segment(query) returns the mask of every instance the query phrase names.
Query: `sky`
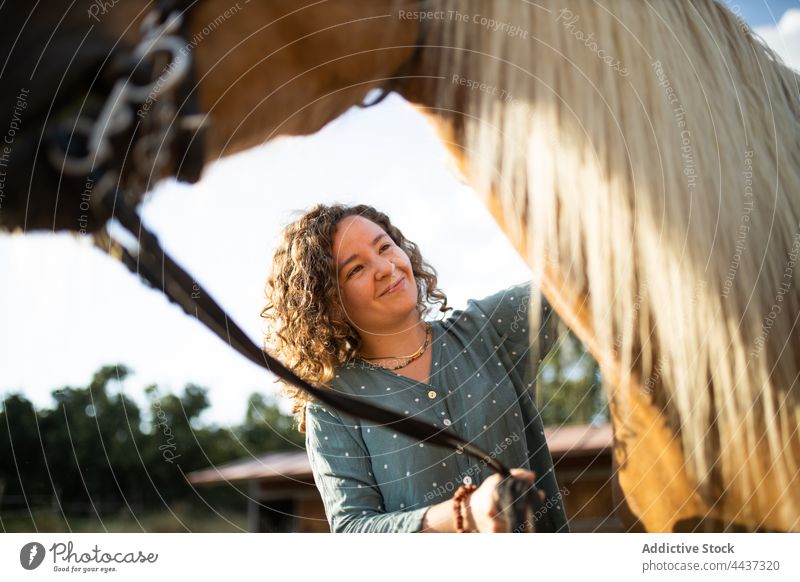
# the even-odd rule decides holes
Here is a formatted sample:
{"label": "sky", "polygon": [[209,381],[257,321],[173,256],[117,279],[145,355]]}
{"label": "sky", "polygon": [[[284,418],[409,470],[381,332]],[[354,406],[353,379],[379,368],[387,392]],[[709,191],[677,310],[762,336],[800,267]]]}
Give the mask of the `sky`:
{"label": "sky", "polygon": [[[318,202],[370,203],[389,214],[405,235],[419,244],[424,257],[438,270],[441,285],[454,307],[463,306],[469,297],[479,297],[530,278],[530,273],[474,194],[446,170],[446,153],[424,120],[402,99],[392,96],[379,107],[349,113],[310,138],[281,138],[263,147],[217,162],[196,186],[167,183],[152,193],[142,209],[145,222],[158,236],[166,250],[222,305],[257,344],[261,345],[263,289],[280,229],[298,212]],[[269,393],[275,390],[270,374],[245,360],[157,292],[141,284],[126,268],[93,248],[89,240],[66,235],[0,236],[0,268],[4,281],[0,311],[0,393],[21,390],[39,406],[50,405],[50,390],[67,385],[84,386],[94,371],[104,364],[122,362],[135,371],[120,387],[141,403],[144,386],[155,382],[165,391],[179,392],[188,381],[207,387],[212,405],[204,420],[225,425],[243,420],[247,396],[254,391]]]}
{"label": "sky", "polygon": [[[215,163],[195,186],[166,182],[149,195],[141,210],[146,224],[155,232],[168,252],[204,286],[258,345],[261,341],[263,321],[259,315],[264,303],[263,289],[280,228],[300,212],[318,202],[368,203],[387,213],[439,272],[439,282],[453,307],[463,307],[469,297],[481,297],[530,278],[530,272],[472,191],[449,172],[447,155],[428,125],[405,101],[393,95],[374,108],[351,110],[313,136],[279,140]],[[0,241],[0,397],[19,391],[40,407],[52,406],[51,391],[64,386],[85,386],[99,366],[121,362],[135,372],[116,387],[144,406],[144,387],[155,382],[163,392],[179,393],[189,381],[208,388],[211,407],[200,420],[225,426],[242,422],[249,393],[275,394],[275,386],[269,373],[245,360],[159,293],[140,283],[125,267],[93,248],[90,241],[65,234],[2,235]],[[724,2],[747,21],[790,64],[800,70],[800,0],[754,1]]]}
{"label": "sky", "polygon": [[722,3],[726,5],[729,9],[746,20],[752,27],[773,26],[778,22],[783,14],[788,10],[793,8],[800,9],[800,2],[796,0],[723,0]]}

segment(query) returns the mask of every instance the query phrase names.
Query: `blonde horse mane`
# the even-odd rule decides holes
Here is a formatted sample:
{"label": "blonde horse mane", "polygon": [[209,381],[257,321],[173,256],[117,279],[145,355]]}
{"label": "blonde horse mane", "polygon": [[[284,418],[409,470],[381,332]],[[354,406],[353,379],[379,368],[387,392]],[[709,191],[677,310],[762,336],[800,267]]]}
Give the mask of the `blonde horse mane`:
{"label": "blonde horse mane", "polygon": [[[540,276],[546,264],[554,264],[574,288],[587,294],[600,351],[620,360],[623,372],[634,374],[660,398],[675,433],[680,435],[688,472],[705,498],[724,507],[730,486],[755,500],[767,474],[775,491],[786,492],[798,473],[797,449],[800,403],[798,395],[800,295],[792,274],[800,252],[800,109],[797,76],[722,4],[711,0],[631,3],[625,0],[539,2],[471,0],[431,0],[424,9],[440,12],[427,20],[424,44],[451,48],[433,51],[427,70],[438,75],[436,112],[464,116],[463,141],[473,184],[482,196],[498,196],[512,237],[526,231],[531,265]],[[726,510],[734,519],[757,523],[767,510],[783,512],[784,523],[797,525],[798,495],[788,495],[779,508],[747,503]],[[627,395],[611,386],[612,397],[624,405]]]}

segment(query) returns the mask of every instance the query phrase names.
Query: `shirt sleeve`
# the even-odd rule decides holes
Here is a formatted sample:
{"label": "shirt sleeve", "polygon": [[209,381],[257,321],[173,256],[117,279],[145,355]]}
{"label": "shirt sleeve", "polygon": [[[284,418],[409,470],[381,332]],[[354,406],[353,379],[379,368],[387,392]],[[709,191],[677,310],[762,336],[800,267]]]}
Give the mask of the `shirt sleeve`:
{"label": "shirt sleeve", "polygon": [[[557,341],[557,318],[546,300],[542,297],[540,316],[540,326],[537,334],[530,334],[528,312],[530,305],[531,284],[528,282],[505,289],[484,299],[470,302],[470,310],[493,329],[498,345],[495,353],[507,372],[516,393],[519,406],[525,420],[525,429],[529,465],[537,474],[536,485],[546,493],[545,507],[550,514],[557,532],[569,531],[561,493],[555,478],[552,459],[546,442],[543,424],[534,400],[536,381],[541,362]],[[531,349],[532,341],[539,343],[538,361],[531,360],[534,353]]]}
{"label": "shirt sleeve", "polygon": [[538,333],[532,334],[529,328],[529,315],[531,295],[531,281],[509,287],[480,300],[470,300],[464,313],[474,313],[479,319],[479,325],[484,322],[491,327],[503,342],[503,351],[507,352],[515,363],[528,363],[538,347],[538,362],[533,362],[534,366],[525,365],[523,374],[526,385],[531,383],[541,361],[554,346],[557,339],[557,318],[546,300],[542,297],[541,301]]}
{"label": "shirt sleeve", "polygon": [[320,492],[331,531],[335,533],[375,532],[419,532],[422,528],[423,517],[428,507],[385,513],[383,499],[373,474],[369,455],[355,420],[346,425],[336,411],[315,403],[309,403],[306,410],[306,446],[315,482]]}

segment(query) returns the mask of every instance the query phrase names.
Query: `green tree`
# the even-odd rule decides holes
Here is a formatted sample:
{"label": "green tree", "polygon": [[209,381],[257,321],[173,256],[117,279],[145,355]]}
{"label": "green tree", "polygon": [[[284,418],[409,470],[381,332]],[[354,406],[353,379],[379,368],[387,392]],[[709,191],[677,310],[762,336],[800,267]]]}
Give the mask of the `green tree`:
{"label": "green tree", "polygon": [[185,474],[191,471],[274,450],[303,447],[305,438],[293,428],[291,418],[281,413],[275,402],[259,394],[249,396],[243,424],[230,427],[203,424],[201,417],[210,405],[206,388],[189,383],[180,394],[161,394],[156,384],[146,387],[149,414],[144,418],[137,404],[114,386],[124,381],[132,371],[122,364],[100,367],[87,387],[65,386],[52,392],[54,407],[37,410],[22,394],[12,394],[3,399],[0,417],[0,492],[7,501],[0,500],[0,511],[9,506],[8,499],[23,500],[17,509],[26,507],[26,501],[41,507],[53,499],[63,515],[116,513],[123,509],[134,515],[144,509],[164,509],[181,500],[192,506],[203,507],[208,500],[229,505],[240,504],[242,497],[235,489],[196,490],[186,481]]}
{"label": "green tree", "polygon": [[143,441],[140,412],[136,403],[121,392],[111,396],[108,391],[109,382],[124,380],[131,372],[124,365],[103,367],[95,373],[91,382],[86,388],[65,387],[52,392],[56,407],[38,412],[36,421],[42,438],[46,467],[52,480],[52,488],[62,501],[67,511],[77,511],[81,507],[97,512],[112,510],[136,501],[129,499],[131,491],[141,491],[141,475],[136,442]]}
{"label": "green tree", "polygon": [[40,435],[37,414],[33,404],[21,394],[12,394],[5,397],[0,415],[0,479],[2,483],[3,497],[8,505],[17,508],[25,507],[24,500],[44,496],[50,496],[52,492],[47,471],[42,454],[44,447]]}
{"label": "green tree", "polygon": [[242,446],[253,455],[270,451],[304,448],[305,442],[305,436],[295,429],[293,418],[281,412],[275,400],[258,393],[252,393],[248,399],[244,423],[237,430]]}
{"label": "green tree", "polygon": [[608,409],[598,364],[584,346],[571,331],[564,329],[560,335],[560,339],[543,361],[540,379],[537,385],[537,403],[545,426],[568,424],[584,424],[608,421]]}

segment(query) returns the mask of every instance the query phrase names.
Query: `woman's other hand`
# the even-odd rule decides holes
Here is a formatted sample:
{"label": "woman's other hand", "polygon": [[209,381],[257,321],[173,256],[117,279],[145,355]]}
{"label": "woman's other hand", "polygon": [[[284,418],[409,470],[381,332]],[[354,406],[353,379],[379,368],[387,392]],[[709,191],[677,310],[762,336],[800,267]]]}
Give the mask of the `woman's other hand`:
{"label": "woman's other hand", "polygon": [[[495,473],[484,481],[467,499],[464,505],[465,511],[465,524],[470,531],[477,532],[505,533],[509,532],[511,527],[502,511],[507,508],[498,507],[498,498],[497,487],[504,477]],[[512,477],[527,479],[532,482],[536,479],[535,473],[521,468],[511,469]]]}

